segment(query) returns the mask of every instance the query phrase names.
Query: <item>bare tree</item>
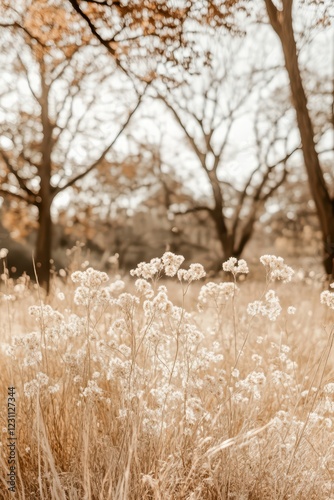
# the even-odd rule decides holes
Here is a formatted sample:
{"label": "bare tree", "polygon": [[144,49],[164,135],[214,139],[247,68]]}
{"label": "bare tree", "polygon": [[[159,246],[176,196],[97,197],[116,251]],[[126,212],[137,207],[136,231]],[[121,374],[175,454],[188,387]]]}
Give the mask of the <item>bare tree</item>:
{"label": "bare tree", "polygon": [[316,146],[316,136],[308,105],[308,101],[298,58],[298,51],[293,23],[293,0],[282,0],[280,8],[275,5],[272,0],[264,0],[271,26],[279,38],[284,56],[285,66],[289,79],[292,101],[296,114],[296,118],[301,140],[304,161],[309,181],[311,193],[314,200],[323,237],[324,257],[324,264],[327,273],[334,275],[334,199],[330,192],[330,188],[326,181]]}
{"label": "bare tree", "polygon": [[[162,91],[161,86],[157,85],[157,92],[159,97],[170,111],[176,122],[182,130],[190,148],[195,156],[210,185],[212,196],[202,204],[197,202],[180,213],[206,211],[213,220],[225,259],[231,256],[240,257],[252,235],[255,223],[266,202],[286,179],[288,161],[296,150],[296,146],[290,148],[287,139],[280,136],[279,122],[287,110],[283,108],[279,115],[271,119],[264,133],[260,109],[254,114],[255,168],[250,172],[249,166],[240,170],[239,179],[228,171],[227,165],[232,153],[231,144],[231,136],[234,128],[238,126],[238,120],[249,111],[261,94],[261,88],[269,81],[261,79],[252,66],[245,70],[244,65],[237,56],[243,42],[238,42],[235,51],[225,43],[225,47],[216,48],[210,64],[196,77],[185,79],[178,87]],[[275,153],[278,141],[282,145],[280,154]],[[264,123],[268,123],[267,116]]]}
{"label": "bare tree", "polygon": [[[0,194],[30,204],[37,209],[38,226],[35,257],[39,282],[48,290],[49,283],[52,242],[52,221],[51,210],[55,197],[77,183],[91,172],[104,160],[127,125],[141,102],[141,97],[124,78],[117,75],[115,66],[105,64],[105,56],[97,46],[89,43],[85,37],[77,40],[67,33],[61,39],[57,38],[60,31],[56,32],[55,38],[38,38],[44,33],[40,26],[34,26],[34,18],[27,22],[31,12],[25,13],[26,17],[21,19],[15,10],[14,18],[3,24],[2,53],[0,62],[5,84],[0,100],[0,112],[3,117],[1,129],[0,150],[1,173],[0,182]],[[53,8],[52,13],[59,16],[66,14]]]}

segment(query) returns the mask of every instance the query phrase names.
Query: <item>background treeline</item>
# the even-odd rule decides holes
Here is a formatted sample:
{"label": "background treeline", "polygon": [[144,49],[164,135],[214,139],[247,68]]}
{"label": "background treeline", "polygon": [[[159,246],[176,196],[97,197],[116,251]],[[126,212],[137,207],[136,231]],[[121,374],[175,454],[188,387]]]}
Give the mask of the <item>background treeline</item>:
{"label": "background treeline", "polygon": [[136,2],[77,0],[20,0],[14,4],[1,0],[0,73],[0,193],[1,207],[0,246],[12,249],[12,266],[23,267],[22,247],[28,261],[34,247],[40,283],[48,289],[51,257],[63,264],[66,249],[77,240],[84,241],[103,266],[114,253],[119,253],[121,266],[129,266],[169,248],[191,259],[199,257],[214,270],[222,259],[256,252],[258,246],[300,256],[317,255],[329,275],[332,271],[334,252],[334,202],[333,129],[334,123],[333,6],[331,1],[292,0],[251,2],[233,1]]}

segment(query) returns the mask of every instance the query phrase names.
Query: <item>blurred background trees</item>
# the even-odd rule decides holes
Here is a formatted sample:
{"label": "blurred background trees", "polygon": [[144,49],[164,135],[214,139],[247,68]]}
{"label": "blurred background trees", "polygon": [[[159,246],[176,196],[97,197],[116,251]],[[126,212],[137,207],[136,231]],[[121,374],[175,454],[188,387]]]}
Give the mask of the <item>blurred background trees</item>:
{"label": "blurred background trees", "polygon": [[[57,255],[61,262],[63,250],[77,240],[85,241],[103,265],[114,252],[121,254],[121,264],[129,266],[169,248],[190,258],[204,258],[208,267],[228,257],[256,251],[253,243],[260,240],[267,250],[277,241],[293,240],[297,255],[304,231],[311,253],[322,252],[327,274],[331,273],[334,255],[333,78],[333,7],[329,0],[320,3],[303,0],[261,1],[255,5],[239,0],[229,2],[189,1],[182,3],[156,1],[128,2],[73,0],[58,3],[50,0],[21,0],[14,4],[1,0],[0,170],[0,196],[2,200],[2,223],[17,240],[34,245],[39,281],[48,289],[51,257]],[[9,246],[9,238],[4,228],[0,246]]]}
{"label": "blurred background trees", "polygon": [[[78,183],[98,165],[100,166],[129,121],[140,102],[140,98],[133,90],[131,82],[122,75],[118,75],[116,80],[117,66],[106,62],[106,56],[96,44],[91,43],[90,36],[83,29],[70,30],[78,21],[69,9],[56,8],[45,2],[38,3],[23,2],[21,7],[28,7],[21,11],[9,8],[6,13],[8,17],[1,41],[1,55],[0,60],[3,83],[1,102],[2,123],[1,128],[0,157],[2,161],[1,180],[1,194],[16,204],[23,201],[23,209],[30,211],[32,224],[36,219],[37,232],[35,257],[40,284],[48,288],[52,242],[52,205],[56,196]],[[63,29],[68,24],[69,32]]]}

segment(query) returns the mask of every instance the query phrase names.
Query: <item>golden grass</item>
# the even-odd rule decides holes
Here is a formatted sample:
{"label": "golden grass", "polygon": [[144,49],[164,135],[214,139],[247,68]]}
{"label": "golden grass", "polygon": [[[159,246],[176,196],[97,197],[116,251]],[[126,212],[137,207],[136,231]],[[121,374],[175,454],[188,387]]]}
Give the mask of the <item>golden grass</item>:
{"label": "golden grass", "polygon": [[[152,292],[142,283],[135,290],[133,278],[124,278],[125,289],[115,276],[107,283],[104,275],[97,273],[76,275],[76,281],[55,279],[48,299],[32,285],[19,287],[4,276],[0,298],[1,332],[1,454],[0,490],[2,498],[59,500],[164,499],[334,499],[334,366],[333,359],[334,311],[320,303],[321,286],[315,282],[265,283],[265,271],[261,282],[250,279],[238,284],[240,291],[218,299],[215,295],[198,310],[198,295],[204,282],[181,283],[175,278],[153,279]],[[7,490],[7,389],[11,385],[16,387],[16,490],[14,495]],[[248,303],[262,299],[268,287],[276,291],[282,310],[276,320],[259,314],[253,316],[247,313]],[[296,314],[286,314],[289,306],[296,306]]]}

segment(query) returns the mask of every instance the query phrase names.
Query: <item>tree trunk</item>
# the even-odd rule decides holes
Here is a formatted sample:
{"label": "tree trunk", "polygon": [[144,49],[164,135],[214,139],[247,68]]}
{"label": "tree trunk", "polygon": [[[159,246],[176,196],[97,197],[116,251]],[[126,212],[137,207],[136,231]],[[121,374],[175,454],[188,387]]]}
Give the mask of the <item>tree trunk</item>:
{"label": "tree trunk", "polygon": [[51,202],[48,197],[44,197],[38,207],[39,213],[39,223],[36,246],[36,254],[35,258],[36,264],[36,268],[39,285],[43,287],[48,294],[50,286],[50,273],[51,263],[50,265],[52,242],[52,230],[51,207]]}
{"label": "tree trunk", "polygon": [[40,100],[41,104],[41,118],[43,130],[42,153],[42,161],[39,169],[40,181],[40,186],[39,195],[40,201],[37,206],[39,211],[39,225],[36,246],[36,255],[37,273],[39,284],[49,292],[50,282],[50,264],[52,244],[52,235],[51,205],[53,200],[51,184],[51,158],[53,146],[52,135],[54,125],[51,123],[49,113],[49,95],[50,87],[46,82],[45,78],[44,61],[41,64],[41,89],[42,91]]}
{"label": "tree trunk", "polygon": [[292,100],[296,113],[297,122],[301,139],[304,161],[309,181],[311,193],[315,203],[318,216],[323,237],[324,253],[324,263],[327,274],[333,274],[334,244],[334,200],[331,199],[321,168],[318,154],[316,150],[313,125],[310,116],[307,104],[307,99],[303,85],[298,61],[297,48],[294,36],[292,17],[292,6],[293,0],[283,0],[283,8],[281,11],[276,8],[271,0],[265,0],[266,5],[271,25],[279,37],[283,51],[286,69],[289,77]]}

